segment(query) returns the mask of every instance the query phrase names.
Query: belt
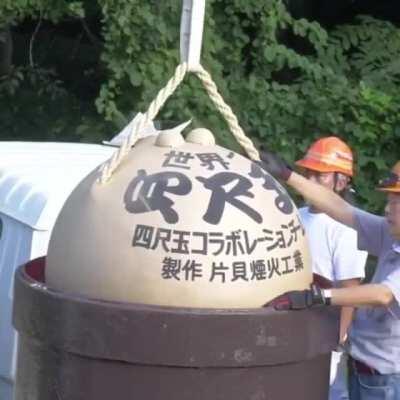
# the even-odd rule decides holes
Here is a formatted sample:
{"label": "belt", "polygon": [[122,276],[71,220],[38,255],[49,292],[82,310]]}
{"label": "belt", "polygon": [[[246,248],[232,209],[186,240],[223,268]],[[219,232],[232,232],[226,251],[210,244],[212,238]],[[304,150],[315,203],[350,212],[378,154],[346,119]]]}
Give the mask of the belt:
{"label": "belt", "polygon": [[358,360],[351,358],[351,363],[355,371],[360,374],[373,375],[382,375],[380,372],[364,363]]}

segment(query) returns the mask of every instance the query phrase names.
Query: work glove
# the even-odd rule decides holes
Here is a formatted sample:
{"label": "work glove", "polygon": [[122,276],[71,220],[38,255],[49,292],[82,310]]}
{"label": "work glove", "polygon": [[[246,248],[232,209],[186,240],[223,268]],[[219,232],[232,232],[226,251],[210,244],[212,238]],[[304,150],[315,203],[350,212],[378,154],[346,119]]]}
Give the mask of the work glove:
{"label": "work glove", "polygon": [[279,311],[284,310],[302,310],[314,307],[321,306],[325,306],[330,305],[330,299],[325,298],[322,288],[316,284],[312,284],[308,290],[298,291],[291,291],[277,297],[271,301],[264,305],[264,307],[272,307]]}
{"label": "work glove", "polygon": [[290,166],[282,159],[277,155],[262,147],[259,153],[261,162],[257,162],[260,166],[262,168],[274,177],[281,180],[286,181],[288,180],[292,172],[293,172]]}

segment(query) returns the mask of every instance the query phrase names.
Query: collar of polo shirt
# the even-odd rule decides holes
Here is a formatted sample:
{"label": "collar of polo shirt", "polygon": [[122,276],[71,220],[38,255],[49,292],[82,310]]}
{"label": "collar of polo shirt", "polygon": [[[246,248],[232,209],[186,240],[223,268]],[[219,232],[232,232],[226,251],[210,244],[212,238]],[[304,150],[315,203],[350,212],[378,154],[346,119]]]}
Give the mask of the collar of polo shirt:
{"label": "collar of polo shirt", "polygon": [[393,250],[396,252],[400,254],[400,241],[395,241],[392,246]]}

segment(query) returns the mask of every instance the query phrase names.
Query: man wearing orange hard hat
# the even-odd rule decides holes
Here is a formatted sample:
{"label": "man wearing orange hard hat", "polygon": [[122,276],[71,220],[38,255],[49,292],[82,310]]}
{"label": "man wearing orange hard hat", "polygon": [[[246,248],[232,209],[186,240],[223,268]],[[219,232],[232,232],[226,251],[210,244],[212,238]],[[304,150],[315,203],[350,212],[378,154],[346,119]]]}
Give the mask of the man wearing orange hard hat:
{"label": "man wearing orange hard hat", "polygon": [[284,181],[302,195],[311,204],[334,219],[356,230],[358,237],[358,249],[365,250],[378,258],[377,266],[371,283],[348,288],[323,289],[314,283],[309,290],[288,292],[268,303],[278,310],[297,309],[329,305],[357,307],[349,335],[350,342],[349,349],[352,366],[350,380],[350,400],[357,400],[400,399],[400,161],[396,163],[388,177],[380,182],[377,189],[388,194],[384,217],[369,213],[353,206],[336,193],[315,182],[309,180],[294,171],[276,154],[267,151],[260,153],[261,165],[267,172]]}
{"label": "man wearing orange hard hat", "polygon": [[313,172],[317,172],[318,183],[324,183],[324,179],[330,181],[329,177],[333,178],[328,186],[337,193],[339,193],[345,198],[351,198],[351,188],[350,184],[354,174],[353,157],[352,151],[346,143],[336,136],[330,136],[318,139],[313,143],[307,151],[305,157],[297,161],[296,165],[304,169],[309,178],[314,176]]}
{"label": "man wearing orange hard hat", "polygon": [[353,155],[349,146],[339,138],[335,136],[331,136],[327,137],[324,137],[317,140],[310,146],[304,158],[296,162],[296,164],[302,167],[320,172],[340,172],[351,177],[353,176]]}
{"label": "man wearing orange hard hat", "polygon": [[[359,285],[365,273],[366,252],[357,249],[357,235],[356,231],[336,221],[312,205],[310,205],[299,209],[300,216],[306,231],[312,258],[312,269],[314,273],[327,279],[336,287],[351,287]],[[349,188],[350,183],[353,176],[353,155],[349,146],[336,136],[322,137],[314,142],[307,151],[304,157],[295,163],[304,171],[304,175],[311,181],[318,183],[344,197]],[[344,352],[339,349],[332,353],[329,400],[349,400],[347,376],[347,358]],[[353,314],[353,308],[343,307],[341,312],[340,341],[344,342]]]}

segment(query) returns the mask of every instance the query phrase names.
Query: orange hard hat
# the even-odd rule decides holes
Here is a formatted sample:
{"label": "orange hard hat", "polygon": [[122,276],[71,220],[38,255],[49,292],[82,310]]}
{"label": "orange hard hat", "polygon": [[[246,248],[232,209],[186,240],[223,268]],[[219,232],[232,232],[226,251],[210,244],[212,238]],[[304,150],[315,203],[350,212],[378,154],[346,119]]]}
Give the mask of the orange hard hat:
{"label": "orange hard hat", "polygon": [[350,147],[340,139],[334,136],[320,138],[312,144],[308,150],[304,158],[296,162],[296,165],[308,169],[319,172],[339,172],[351,177],[353,176],[353,156]]}
{"label": "orange hard hat", "polygon": [[379,182],[377,190],[387,192],[400,193],[400,161],[398,161],[393,167],[390,172],[388,176]]}

